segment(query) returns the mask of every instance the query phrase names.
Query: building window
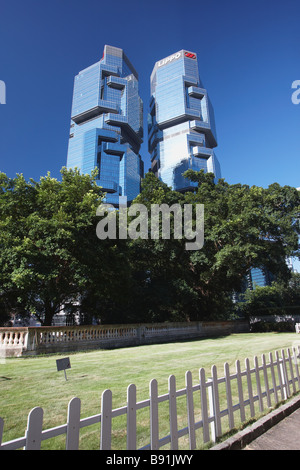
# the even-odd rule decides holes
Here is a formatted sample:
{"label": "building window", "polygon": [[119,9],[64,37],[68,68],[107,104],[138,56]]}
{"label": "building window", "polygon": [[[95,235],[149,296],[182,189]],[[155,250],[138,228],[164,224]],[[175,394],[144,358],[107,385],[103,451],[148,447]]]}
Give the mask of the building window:
{"label": "building window", "polygon": [[98,175],[98,179],[100,179],[100,174],[101,158],[101,152],[98,152],[97,157],[97,161]]}

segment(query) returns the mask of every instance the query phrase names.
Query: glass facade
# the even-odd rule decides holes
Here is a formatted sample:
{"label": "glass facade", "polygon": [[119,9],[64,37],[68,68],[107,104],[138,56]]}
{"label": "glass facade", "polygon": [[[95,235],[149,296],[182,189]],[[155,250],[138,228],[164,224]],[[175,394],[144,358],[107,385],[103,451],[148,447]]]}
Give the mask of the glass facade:
{"label": "glass facade", "polygon": [[140,193],[141,179],[144,173],[143,162],[139,153],[143,135],[143,104],[139,94],[137,73],[122,49],[106,45],[100,61],[83,70],[75,77],[74,86],[67,163],[67,168],[79,168],[83,174],[90,174],[95,168],[99,169],[97,182],[107,194],[105,202],[118,206],[119,196],[126,196],[129,203]]}
{"label": "glass facade", "polygon": [[247,277],[247,287],[251,289],[252,290],[256,288],[257,287],[262,287],[271,285],[271,284],[275,279],[271,272],[264,268],[252,268],[249,273]]}
{"label": "glass facade", "polygon": [[220,178],[220,166],[213,149],[217,144],[213,109],[206,90],[200,80],[199,76],[197,58],[196,54],[183,50],[155,63],[151,76],[151,88],[150,111],[148,115],[148,147],[151,157],[151,169],[161,180],[177,191],[183,191],[191,189],[195,184],[186,179],[182,175],[185,170],[192,169],[198,171],[203,168],[205,172],[211,172],[215,174],[216,179]]}

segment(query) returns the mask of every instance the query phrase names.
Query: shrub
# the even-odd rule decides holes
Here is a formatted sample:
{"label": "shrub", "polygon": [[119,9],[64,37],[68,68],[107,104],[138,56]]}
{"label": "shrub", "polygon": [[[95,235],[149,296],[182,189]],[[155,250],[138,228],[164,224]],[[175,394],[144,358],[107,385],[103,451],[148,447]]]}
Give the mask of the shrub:
{"label": "shrub", "polygon": [[287,321],[272,322],[270,321],[259,321],[255,322],[250,325],[250,332],[256,333],[263,332],[291,332],[295,331],[294,321],[287,320]]}

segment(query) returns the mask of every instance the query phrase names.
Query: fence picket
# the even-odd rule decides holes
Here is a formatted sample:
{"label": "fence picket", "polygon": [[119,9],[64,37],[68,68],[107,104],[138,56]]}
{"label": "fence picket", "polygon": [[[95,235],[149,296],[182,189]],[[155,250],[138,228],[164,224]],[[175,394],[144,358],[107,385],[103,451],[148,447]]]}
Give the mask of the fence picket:
{"label": "fence picket", "polygon": [[258,359],[256,355],[254,358],[255,375],[256,377],[257,391],[259,403],[259,408],[260,412],[263,412],[264,408],[263,404],[263,400],[261,388],[261,384],[259,370]]}
{"label": "fence picket", "polygon": [[282,360],[282,366],[284,381],[286,393],[286,397],[289,397],[291,394],[290,389],[288,376],[287,371],[285,354],[283,349],[281,350]]}
{"label": "fence picket", "polygon": [[214,420],[211,424],[211,432],[213,441],[215,442],[217,437],[221,436],[222,432],[220,413],[219,395],[218,386],[217,368],[214,364],[211,369],[212,376],[211,383],[209,390],[210,413]]}
{"label": "fence picket", "polygon": [[170,428],[171,446],[171,450],[178,450],[178,435],[177,412],[176,389],[176,379],[174,375],[169,376],[169,412]]}
{"label": "fence picket", "polygon": [[276,386],[275,372],[274,367],[273,356],[271,352],[269,354],[269,358],[271,374],[273,390],[274,396],[275,404],[277,404],[279,400],[278,399],[277,384]]}
{"label": "fence picket", "polygon": [[199,372],[200,384],[201,409],[202,420],[203,426],[203,439],[204,443],[209,442],[210,438],[209,426],[208,415],[207,394],[206,390],[207,388],[206,383],[205,372],[204,368],[201,368]]}
{"label": "fence picket", "polygon": [[233,406],[232,402],[231,381],[229,368],[229,364],[227,362],[224,364],[225,381],[226,391],[227,403],[228,413],[229,427],[230,431],[234,427],[234,423]]}
{"label": "fence picket", "polygon": [[195,428],[194,413],[193,393],[192,386],[192,375],[190,371],[186,371],[186,391],[187,407],[188,421],[189,441],[190,449],[192,450],[196,448]]}
{"label": "fence picket", "polygon": [[27,426],[25,450],[40,450],[41,444],[42,433],[43,415],[43,409],[39,407],[34,407],[31,411],[28,416],[28,421]]}
{"label": "fence picket", "polygon": [[66,450],[78,450],[79,446],[80,419],[81,402],[80,399],[75,397],[69,402],[68,409],[67,427],[66,446]]}
{"label": "fence picket", "polygon": [[4,426],[4,422],[3,418],[0,417],[0,447],[1,449],[2,439]]}
{"label": "fence picket", "polygon": [[278,373],[279,386],[281,395],[281,400],[285,399],[285,398],[284,379],[282,366],[282,362],[280,358],[279,359],[279,354],[277,350],[275,353],[277,367]]}
{"label": "fence picket", "polygon": [[132,384],[128,386],[127,393],[127,450],[136,450],[136,385]]}
{"label": "fence picket", "polygon": [[264,379],[266,393],[267,401],[267,406],[269,407],[273,406],[271,404],[270,390],[269,386],[268,373],[267,369],[266,362],[265,354],[262,354],[262,363]]}
{"label": "fence picket", "polygon": [[293,356],[295,368],[296,374],[298,385],[298,390],[300,387],[300,381],[299,370],[297,358],[297,353],[295,347],[293,347]]}
{"label": "fence picket", "polygon": [[111,390],[107,389],[102,393],[101,408],[101,431],[100,450],[111,450],[111,442],[112,420],[112,394]]}
{"label": "fence picket", "polygon": [[287,351],[288,356],[288,360],[290,372],[292,382],[293,392],[294,394],[296,391],[295,380],[293,368],[291,353],[289,349]]}
{"label": "fence picket", "polygon": [[158,399],[158,387],[157,380],[153,379],[150,383],[150,434],[151,450],[159,450],[159,430]]}
{"label": "fence picket", "polygon": [[245,413],[244,397],[242,383],[241,369],[239,360],[236,360],[236,371],[237,379],[238,393],[240,409],[240,418],[243,423],[246,420]]}
{"label": "fence picket", "polygon": [[251,417],[254,417],[255,415],[254,401],[253,394],[252,382],[251,375],[250,363],[249,358],[246,358],[245,361],[246,373],[247,381],[248,393],[249,399],[250,411]]}

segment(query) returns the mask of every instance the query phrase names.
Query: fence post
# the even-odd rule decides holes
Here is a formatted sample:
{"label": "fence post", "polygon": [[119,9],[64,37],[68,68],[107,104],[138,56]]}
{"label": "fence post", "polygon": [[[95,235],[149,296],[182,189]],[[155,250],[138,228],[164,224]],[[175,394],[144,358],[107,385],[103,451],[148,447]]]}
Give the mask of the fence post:
{"label": "fence post", "polygon": [[28,420],[26,434],[26,439],[25,450],[40,450],[42,433],[43,415],[43,409],[39,407],[34,407],[31,411],[28,416]]}
{"label": "fence post", "polygon": [[159,436],[158,413],[158,385],[156,379],[152,379],[150,383],[150,423],[151,445],[151,450],[159,450]]}
{"label": "fence post", "polygon": [[136,385],[132,384],[128,386],[127,393],[127,450],[136,450]]}
{"label": "fence post", "polygon": [[195,449],[196,445],[195,430],[194,409],[193,397],[192,382],[192,375],[190,371],[186,371],[186,392],[187,404],[188,422],[189,440],[190,448],[191,450]]}
{"label": "fence post", "polygon": [[203,439],[204,443],[209,442],[210,438],[209,428],[208,417],[208,409],[207,402],[206,383],[205,372],[204,368],[201,368],[199,372],[200,380],[200,387],[201,405],[201,409],[203,428]]}
{"label": "fence post", "polygon": [[68,409],[67,427],[66,446],[66,450],[78,450],[79,446],[80,419],[81,402],[80,399],[75,397],[69,402]]}
{"label": "fence post", "polygon": [[176,379],[174,375],[169,376],[169,410],[170,428],[171,446],[171,450],[178,450],[178,436],[177,413],[176,390]]}
{"label": "fence post", "polygon": [[246,358],[245,361],[246,373],[247,379],[247,383],[249,399],[250,409],[251,417],[253,417],[255,416],[255,412],[253,394],[253,390],[252,385],[251,374],[250,363],[249,358]]}
{"label": "fence post", "polygon": [[101,431],[100,450],[111,450],[111,442],[112,420],[112,394],[111,390],[107,389],[102,393],[101,414]]}
{"label": "fence post", "polygon": [[236,369],[237,381],[238,391],[240,410],[240,417],[242,422],[244,422],[246,418],[245,415],[244,397],[242,383],[241,372],[240,361],[238,360],[236,360]]}

